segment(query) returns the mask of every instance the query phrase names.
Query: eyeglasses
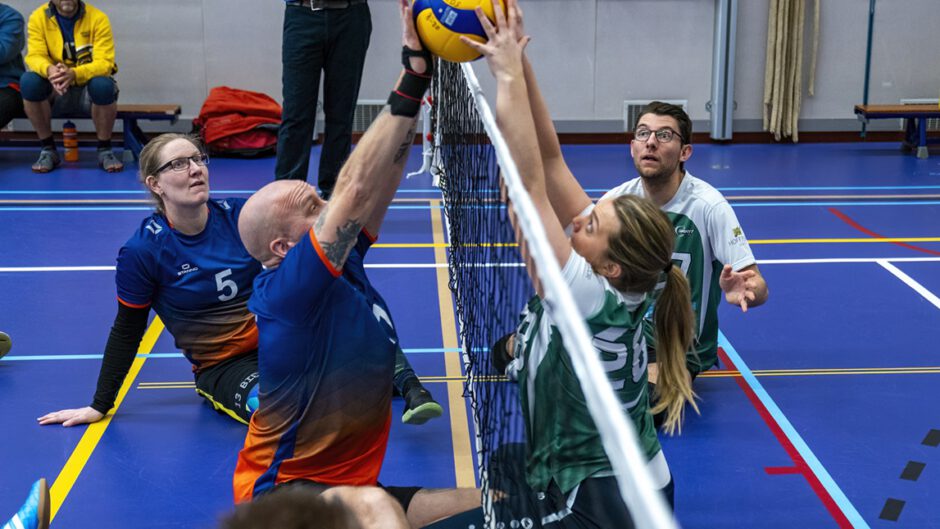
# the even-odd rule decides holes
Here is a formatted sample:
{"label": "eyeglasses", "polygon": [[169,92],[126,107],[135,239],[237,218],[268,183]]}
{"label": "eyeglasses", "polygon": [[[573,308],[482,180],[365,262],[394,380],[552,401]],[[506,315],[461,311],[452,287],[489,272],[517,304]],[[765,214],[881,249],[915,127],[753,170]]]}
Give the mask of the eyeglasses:
{"label": "eyeglasses", "polygon": [[158,174],[167,170],[170,170],[174,172],[181,172],[188,169],[190,166],[190,162],[194,163],[198,166],[207,166],[209,163],[209,158],[207,154],[204,153],[200,153],[193,156],[177,158],[167,162],[158,168],[154,173]]}
{"label": "eyeglasses", "polygon": [[669,128],[663,128],[656,131],[643,127],[636,130],[634,134],[634,139],[643,142],[647,142],[650,136],[655,134],[657,141],[661,143],[669,143],[677,136],[681,142],[682,137],[681,134]]}

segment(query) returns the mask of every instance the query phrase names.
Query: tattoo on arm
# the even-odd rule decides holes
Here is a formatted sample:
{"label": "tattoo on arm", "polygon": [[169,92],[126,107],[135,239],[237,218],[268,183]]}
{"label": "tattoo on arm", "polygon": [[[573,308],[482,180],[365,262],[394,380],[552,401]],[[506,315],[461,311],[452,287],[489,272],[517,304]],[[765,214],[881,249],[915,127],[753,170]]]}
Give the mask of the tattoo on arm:
{"label": "tattoo on arm", "polygon": [[362,223],[355,219],[348,219],[345,224],[336,228],[336,236],[335,241],[329,242],[325,242],[321,241],[322,248],[325,253],[327,258],[335,268],[339,269],[343,267],[350,250],[356,242],[358,235],[362,228]]}
{"label": "tattoo on arm", "polygon": [[398,150],[394,158],[393,163],[398,164],[405,157],[413,143],[416,130],[416,120],[414,120],[409,128],[403,141],[400,145]]}

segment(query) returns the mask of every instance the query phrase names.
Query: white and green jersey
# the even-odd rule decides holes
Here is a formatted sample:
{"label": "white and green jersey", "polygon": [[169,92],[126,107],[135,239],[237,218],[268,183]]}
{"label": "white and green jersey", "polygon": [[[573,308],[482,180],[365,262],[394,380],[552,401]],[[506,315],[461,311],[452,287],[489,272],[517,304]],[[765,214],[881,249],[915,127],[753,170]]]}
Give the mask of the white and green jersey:
{"label": "white and green jersey", "polygon": [[[536,491],[545,491],[552,479],[565,494],[586,478],[611,471],[611,465],[604,451],[597,428],[589,413],[581,386],[559,333],[537,296],[527,304],[516,332],[514,361],[508,370],[511,378],[518,377],[529,450],[527,473],[529,483]],[[585,259],[573,251],[563,270],[563,275],[574,296],[578,311],[584,317],[601,361],[625,412],[633,420],[642,448],[650,460],[661,451],[649,409],[647,386],[647,356],[642,320],[651,302],[646,294],[625,294],[611,287],[605,278],[596,275]]]}
{"label": "white and green jersey", "polygon": [[[681,267],[689,281],[693,307],[697,320],[697,336],[694,348],[687,357],[687,365],[690,372],[695,374],[713,367],[717,361],[718,307],[722,296],[718,281],[724,264],[730,264],[736,272],[756,262],[745,235],[730,205],[720,192],[709,184],[686,172],[674,197],[661,208],[667,214],[675,228],[675,249],[673,255],[674,264]],[[628,194],[647,197],[641,178],[637,177],[607,192],[602,200]],[[651,323],[647,320],[647,335],[653,345]]]}

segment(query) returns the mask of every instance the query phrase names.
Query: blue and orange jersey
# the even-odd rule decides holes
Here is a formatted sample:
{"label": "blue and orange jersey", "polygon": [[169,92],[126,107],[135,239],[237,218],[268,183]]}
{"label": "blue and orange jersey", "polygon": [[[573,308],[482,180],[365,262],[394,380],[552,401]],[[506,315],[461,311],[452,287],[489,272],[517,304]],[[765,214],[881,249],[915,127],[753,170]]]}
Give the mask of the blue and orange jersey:
{"label": "blue and orange jersey", "polygon": [[249,309],[256,315],[259,328],[259,408],[252,416],[245,444],[238,458],[233,484],[236,502],[247,501],[276,485],[295,480],[309,480],[328,485],[375,485],[384,457],[391,421],[391,390],[397,335],[386,304],[367,278],[362,260],[373,239],[363,232],[341,271],[331,267],[312,231],[288,252],[279,267],[263,271],[257,278]]}
{"label": "blue and orange jersey", "polygon": [[258,335],[255,321],[247,306],[255,278],[261,270],[260,264],[249,255],[238,234],[237,221],[244,199],[230,198],[208,201],[209,214],[206,227],[199,235],[189,236],[174,230],[165,216],[157,213],[147,218],[119,252],[116,277],[118,301],[124,305],[136,308],[152,307],[175,340],[176,347],[182,350],[197,372],[225,360],[257,348]]}

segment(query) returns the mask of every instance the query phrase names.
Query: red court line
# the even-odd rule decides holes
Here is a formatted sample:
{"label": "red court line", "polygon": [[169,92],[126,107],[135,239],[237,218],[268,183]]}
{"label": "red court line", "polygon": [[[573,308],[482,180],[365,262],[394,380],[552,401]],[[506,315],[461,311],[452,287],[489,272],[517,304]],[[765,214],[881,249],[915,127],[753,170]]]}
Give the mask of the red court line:
{"label": "red court line", "polygon": [[[792,468],[791,474],[802,474],[814,492],[840,527],[844,529],[853,529],[852,525],[831,496],[810,468],[776,421],[743,377],[734,377],[736,381],[773,434],[794,463],[794,467],[769,467],[764,470],[773,475],[772,469]],[[721,361],[735,370],[739,370],[720,346],[718,352]],[[781,475],[785,472],[777,472]]]}
{"label": "red court line", "polygon": [[765,467],[765,472],[770,475],[778,475],[799,474],[803,471],[798,467],[792,466],[790,467]]}
{"label": "red court line", "polygon": [[[886,237],[868,229],[861,225],[853,219],[835,208],[830,208],[827,209],[842,220],[847,224],[855,229],[875,238],[886,238]],[[940,255],[940,251],[937,251],[908,244],[903,242],[891,241],[891,243],[916,251],[934,255]]]}

